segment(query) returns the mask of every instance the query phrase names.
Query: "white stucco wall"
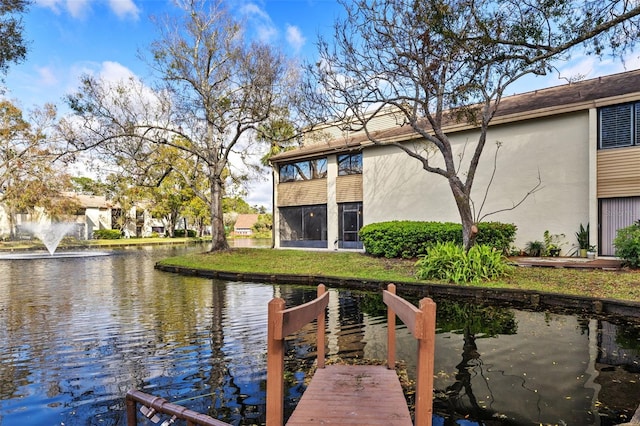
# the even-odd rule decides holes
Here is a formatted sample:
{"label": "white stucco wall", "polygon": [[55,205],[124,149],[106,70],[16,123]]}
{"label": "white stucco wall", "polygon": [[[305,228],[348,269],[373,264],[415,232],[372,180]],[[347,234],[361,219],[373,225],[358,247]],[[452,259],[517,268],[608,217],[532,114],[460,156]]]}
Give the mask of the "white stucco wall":
{"label": "white stucco wall", "polygon": [[[581,112],[493,127],[489,130],[487,141],[474,184],[473,199],[478,210],[492,172],[497,140],[502,143],[498,156],[496,174],[482,214],[511,207],[538,183],[538,173],[542,181],[540,189],[516,209],[487,217],[483,221],[497,221],[513,223],[518,227],[516,246],[523,248],[529,240],[543,240],[543,231],[548,230],[553,234],[565,233],[567,243],[563,248],[563,254],[570,250],[580,223],[587,223],[593,217],[597,201],[589,202],[590,186],[590,130],[589,112]],[[364,150],[363,163],[363,203],[365,224],[391,220],[420,220],[461,222],[446,178],[423,171],[420,163],[396,147],[372,147]],[[465,142],[470,141],[463,158],[464,170],[477,140],[477,132],[464,132],[451,136],[458,156],[465,148]]]}
{"label": "white stucco wall", "polygon": [[3,238],[8,238],[10,234],[10,223],[8,213],[7,213],[2,205],[0,205],[0,239]]}
{"label": "white stucco wall", "polygon": [[[337,158],[334,154],[327,157],[327,244],[329,249],[337,249],[337,242],[339,238],[339,212],[336,195],[336,185],[338,170]],[[338,218],[338,220],[331,220],[331,218]]]}

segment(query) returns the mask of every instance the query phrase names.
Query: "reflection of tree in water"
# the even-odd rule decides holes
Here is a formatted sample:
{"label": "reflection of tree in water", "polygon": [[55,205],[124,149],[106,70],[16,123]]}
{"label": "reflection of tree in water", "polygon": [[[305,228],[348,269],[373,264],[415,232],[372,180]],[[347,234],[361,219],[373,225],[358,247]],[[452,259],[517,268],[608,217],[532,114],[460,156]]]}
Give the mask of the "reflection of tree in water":
{"label": "reflection of tree in water", "polygon": [[[437,317],[437,333],[448,332],[463,334],[463,343],[462,360],[456,366],[455,382],[442,390],[436,390],[436,397],[434,401],[434,411],[445,416],[445,424],[455,425],[455,418],[461,416],[470,417],[476,420],[493,421],[497,424],[509,424],[509,420],[498,416],[496,412],[480,405],[472,389],[472,379],[479,370],[482,375],[482,362],[476,341],[479,338],[493,337],[499,335],[511,335],[517,333],[517,324],[513,311],[504,308],[494,307],[485,307],[469,303],[452,302],[443,300],[438,302]],[[485,379],[485,385],[489,388],[489,383]]]}
{"label": "reflection of tree in water", "polygon": [[[443,389],[436,391],[436,397],[434,401],[434,412],[444,417],[445,425],[457,425],[456,418],[467,417],[477,420],[482,420],[484,424],[500,424],[505,425],[510,423],[509,419],[501,418],[495,412],[480,405],[472,389],[472,379],[483,367],[481,356],[476,343],[477,339],[494,337],[500,335],[512,335],[517,333],[518,327],[514,313],[511,309],[442,299],[437,299],[436,321],[437,333],[449,333],[462,334],[463,338],[462,359],[456,366],[455,382]],[[369,315],[382,317],[386,315],[386,308],[379,294],[367,294],[360,302],[361,310]],[[418,298],[409,298],[410,303],[418,305]],[[485,379],[485,384],[488,388],[489,384]]]}

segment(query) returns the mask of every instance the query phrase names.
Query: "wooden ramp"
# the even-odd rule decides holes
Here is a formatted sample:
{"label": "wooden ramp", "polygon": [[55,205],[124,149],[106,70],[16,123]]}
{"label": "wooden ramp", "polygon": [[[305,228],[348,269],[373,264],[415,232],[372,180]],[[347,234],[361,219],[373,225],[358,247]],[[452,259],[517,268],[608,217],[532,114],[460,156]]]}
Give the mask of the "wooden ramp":
{"label": "wooden ramp", "polygon": [[322,369],[318,369],[291,417],[286,425],[316,425],[320,424],[335,425],[394,425],[401,426],[412,425],[412,421],[397,374],[383,366],[357,365],[351,366],[331,365]]}
{"label": "wooden ramp", "polygon": [[269,303],[268,320],[267,375],[267,426],[281,426],[283,422],[284,372],[284,338],[312,321],[317,319],[317,370],[287,424],[292,426],[299,425],[411,425],[412,421],[400,382],[395,371],[395,327],[396,315],[400,318],[418,341],[418,349],[416,378],[415,425],[428,426],[432,425],[433,364],[435,333],[435,303],[429,298],[421,299],[419,309],[396,295],[394,285],[390,284],[387,290],[383,292],[383,300],[388,308],[388,349],[386,366],[356,365],[333,365],[325,367],[325,311],[328,304],[328,295],[324,285],[318,286],[318,297],[312,301],[294,308],[285,309],[284,299],[275,298]]}

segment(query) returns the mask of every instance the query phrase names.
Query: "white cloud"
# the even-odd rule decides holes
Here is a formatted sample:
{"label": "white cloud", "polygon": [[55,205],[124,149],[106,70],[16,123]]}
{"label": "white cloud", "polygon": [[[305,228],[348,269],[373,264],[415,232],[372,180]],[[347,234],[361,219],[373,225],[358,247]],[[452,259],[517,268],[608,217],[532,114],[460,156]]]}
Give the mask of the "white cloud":
{"label": "white cloud", "polygon": [[40,67],[35,69],[39,76],[38,85],[43,86],[51,87],[52,86],[58,85],[59,81],[54,72],[52,68],[48,67]]}
{"label": "white cloud", "polygon": [[296,53],[300,51],[300,49],[304,46],[306,42],[306,38],[302,34],[300,30],[297,26],[287,25],[286,32],[286,39],[290,46],[294,49]]}
{"label": "white cloud", "polygon": [[138,19],[140,10],[136,5],[133,0],[109,0],[109,6],[114,13],[121,19],[123,19],[129,16],[136,21]]}
{"label": "white cloud", "polygon": [[75,18],[83,18],[87,13],[90,8],[90,4],[89,0],[66,0],[66,7],[71,16]]}
{"label": "white cloud", "polygon": [[131,70],[117,62],[109,61],[103,61],[100,68],[99,73],[100,78],[106,81],[114,82],[118,82],[126,80],[135,76]]}
{"label": "white cloud", "polygon": [[241,14],[245,16],[248,22],[248,27],[255,32],[257,38],[261,41],[267,43],[271,42],[278,36],[278,31],[274,25],[269,15],[258,5],[250,2],[251,3],[244,4],[240,9]]}
{"label": "white cloud", "polygon": [[240,10],[242,14],[262,19],[266,21],[272,21],[268,14],[255,3],[248,3],[243,5]]}
{"label": "white cloud", "polygon": [[42,7],[50,9],[57,14],[61,13],[60,12],[59,5],[61,2],[61,0],[35,0],[35,4],[41,7]]}
{"label": "white cloud", "polygon": [[[85,17],[90,11],[93,4],[96,4],[96,0],[35,0],[35,4],[41,7],[48,8],[58,15],[63,11],[68,12],[73,18],[80,19]],[[118,18],[123,19],[130,17],[137,20],[139,16],[140,10],[134,2],[134,0],[105,0],[108,7]]]}
{"label": "white cloud", "polygon": [[[271,178],[269,177],[268,179],[256,181],[249,185],[247,195],[244,200],[251,206],[260,205],[265,207],[267,211],[272,211],[272,187]],[[270,173],[268,171],[264,174]]]}

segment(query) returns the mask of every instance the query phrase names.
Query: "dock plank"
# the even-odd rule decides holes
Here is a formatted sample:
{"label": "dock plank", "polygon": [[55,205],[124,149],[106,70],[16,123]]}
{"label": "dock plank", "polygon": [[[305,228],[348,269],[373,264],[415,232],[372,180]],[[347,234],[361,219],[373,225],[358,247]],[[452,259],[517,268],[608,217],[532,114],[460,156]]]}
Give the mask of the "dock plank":
{"label": "dock plank", "polygon": [[383,366],[361,365],[330,365],[317,370],[287,424],[288,426],[325,424],[330,425],[386,425],[403,426],[412,425],[412,421],[397,374]]}

